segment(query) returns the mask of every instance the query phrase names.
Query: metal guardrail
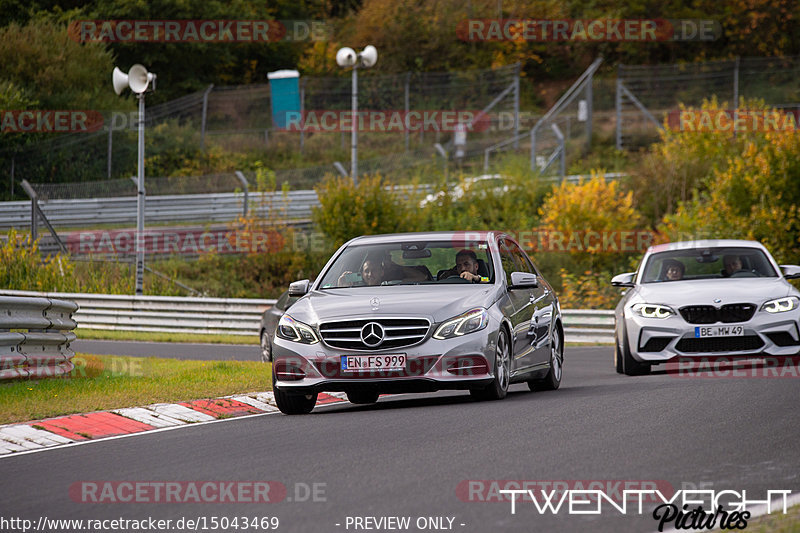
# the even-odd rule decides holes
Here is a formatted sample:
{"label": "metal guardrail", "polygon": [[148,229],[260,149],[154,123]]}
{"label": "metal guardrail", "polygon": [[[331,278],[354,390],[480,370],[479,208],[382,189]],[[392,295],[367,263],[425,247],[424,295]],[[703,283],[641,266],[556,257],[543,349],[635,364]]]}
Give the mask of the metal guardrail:
{"label": "metal guardrail", "polygon": [[55,297],[70,299],[80,305],[80,310],[73,316],[80,328],[88,329],[157,332],[247,335],[257,336],[262,312],[275,303],[275,299],[250,299],[150,296],[92,294],[78,293],[44,293],[3,290],[0,294]]}
{"label": "metal guardrail", "polygon": [[75,353],[70,348],[70,343],[77,337],[71,330],[77,326],[72,316],[79,306],[74,302],[35,296],[0,296],[0,380],[24,377],[47,377],[68,374],[74,367],[71,360]]}
{"label": "metal guardrail", "polygon": [[[275,303],[275,299],[237,299],[159,296],[138,296],[71,293],[46,293],[3,290],[0,294],[5,295],[70,299],[81,307],[74,317],[81,328],[89,329],[158,332],[175,332],[209,334],[258,335],[261,316],[266,309]],[[563,310],[566,342],[612,344],[614,337],[614,312],[609,310]]]}
{"label": "metal guardrail", "polygon": [[577,343],[608,344],[614,344],[614,327],[615,319],[613,310],[584,310],[562,309],[566,342]]}
{"label": "metal guardrail", "polygon": [[[312,208],[320,205],[316,190],[310,189],[297,191],[267,193],[263,192],[196,194],[150,196],[146,197],[145,219],[147,224],[205,222],[230,222],[247,213],[294,222],[311,220]],[[39,207],[54,227],[79,227],[99,224],[136,224],[137,201],[135,196],[83,199],[38,200]],[[31,201],[26,201],[0,202],[0,232],[13,228],[25,228],[30,226],[31,216]],[[409,187],[397,186],[394,190],[401,195],[407,195]],[[420,192],[429,192],[434,189],[432,185],[419,185]]]}
{"label": "metal guardrail", "polygon": [[[212,194],[200,194],[148,196],[146,200],[145,218],[148,223],[212,222],[229,222],[247,212],[244,193],[216,193]],[[136,224],[137,203],[136,196],[106,198],[57,200],[39,200],[39,207],[54,227],[79,227],[86,224]],[[313,206],[320,205],[315,190],[289,191],[285,196],[281,193],[249,193],[249,206],[260,215],[284,218],[291,220],[310,220]],[[27,227],[30,223],[30,201],[14,201],[0,203],[0,230]]]}

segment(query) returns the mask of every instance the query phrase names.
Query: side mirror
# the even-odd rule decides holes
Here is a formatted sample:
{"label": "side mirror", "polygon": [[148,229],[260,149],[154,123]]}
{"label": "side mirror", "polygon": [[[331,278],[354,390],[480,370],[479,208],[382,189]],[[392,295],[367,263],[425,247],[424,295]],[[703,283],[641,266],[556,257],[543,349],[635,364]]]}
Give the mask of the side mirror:
{"label": "side mirror", "polygon": [[509,289],[528,288],[530,287],[535,288],[539,286],[537,275],[524,272],[511,272],[511,279]]}
{"label": "side mirror", "polygon": [[781,270],[783,275],[785,279],[800,279],[800,266],[794,265],[780,265]]}
{"label": "side mirror", "polygon": [[304,279],[290,283],[288,291],[290,297],[299,297],[303,296],[308,293],[310,283],[308,279]]}
{"label": "side mirror", "polygon": [[621,287],[634,287],[634,283],[635,271],[630,273],[624,273],[613,277],[611,281],[612,286]]}

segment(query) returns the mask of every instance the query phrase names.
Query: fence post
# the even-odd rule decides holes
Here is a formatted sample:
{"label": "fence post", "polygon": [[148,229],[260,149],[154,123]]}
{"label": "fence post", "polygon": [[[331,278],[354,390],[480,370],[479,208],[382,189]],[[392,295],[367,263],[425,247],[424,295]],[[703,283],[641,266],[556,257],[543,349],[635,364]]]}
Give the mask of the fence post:
{"label": "fence post", "polygon": [[239,179],[243,186],[244,198],[243,217],[247,217],[248,212],[249,194],[248,183],[245,177],[242,172],[237,170],[235,173],[236,177]]}
{"label": "fence post", "polygon": [[32,242],[36,242],[38,238],[38,219],[37,204],[38,198],[36,192],[30,187],[25,187],[26,181],[25,183],[24,179],[22,184],[31,199],[31,236]]}
{"label": "fence post", "polygon": [[107,178],[111,180],[112,168],[112,155],[113,123],[113,119],[111,124],[109,126],[108,144],[107,153]]}
{"label": "fence post", "polygon": [[204,146],[206,130],[208,99],[209,94],[212,90],[215,84],[210,84],[203,96],[202,114],[201,121],[201,150],[204,150]]}
{"label": "fence post", "polygon": [[587,103],[586,129],[587,135],[586,148],[587,154],[591,149],[593,122],[593,72],[587,81],[585,98]]}
{"label": "fence post", "polygon": [[[299,87],[300,95],[300,115],[302,118],[304,113],[305,85],[307,79],[303,78],[300,83],[300,89]],[[300,150],[301,155],[304,149],[304,128],[301,128],[300,133]]]}
{"label": "fence post", "polygon": [[[407,72],[406,74],[404,86],[404,105],[405,117],[409,117],[408,116],[410,105],[410,80],[411,72]],[[405,150],[407,152],[409,151],[410,133],[408,128],[405,128],[404,136]]]}
{"label": "fence post", "polygon": [[13,200],[14,195],[14,191],[15,169],[15,157],[12,156],[11,161],[11,169],[10,178],[11,176],[10,191],[11,195],[10,199]]}
{"label": "fence post", "polygon": [[560,157],[559,166],[559,174],[563,181],[565,174],[565,138],[563,134],[559,128],[556,123],[551,124],[551,128],[556,136],[559,143],[559,148],[558,148]]}
{"label": "fence post", "polygon": [[733,104],[735,109],[738,109],[739,105],[739,79],[740,57],[736,55],[734,66],[733,80],[734,84],[733,91],[734,99]]}
{"label": "fence post", "polygon": [[519,149],[519,134],[520,122],[519,118],[520,106],[520,81],[521,63],[517,63],[515,71],[514,88],[514,136],[516,140],[514,142],[514,149]]}
{"label": "fence post", "polygon": [[616,114],[616,150],[622,150],[622,136],[621,127],[622,129],[621,118],[622,95],[621,88],[622,83],[621,76],[622,64],[620,64],[618,68],[618,76],[616,82],[615,108]]}

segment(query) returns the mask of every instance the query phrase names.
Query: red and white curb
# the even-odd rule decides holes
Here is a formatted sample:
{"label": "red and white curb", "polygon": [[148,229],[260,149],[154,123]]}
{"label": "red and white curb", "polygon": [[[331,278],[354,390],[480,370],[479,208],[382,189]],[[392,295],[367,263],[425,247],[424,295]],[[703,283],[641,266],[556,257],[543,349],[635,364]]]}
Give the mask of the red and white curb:
{"label": "red and white curb", "polygon": [[[237,395],[211,399],[195,400],[173,404],[162,403],[146,406],[64,416],[20,424],[0,425],[0,456],[49,448],[62,445],[98,440],[143,432],[242,416],[278,412],[272,391]],[[319,393],[317,405],[347,402],[345,393]]]}

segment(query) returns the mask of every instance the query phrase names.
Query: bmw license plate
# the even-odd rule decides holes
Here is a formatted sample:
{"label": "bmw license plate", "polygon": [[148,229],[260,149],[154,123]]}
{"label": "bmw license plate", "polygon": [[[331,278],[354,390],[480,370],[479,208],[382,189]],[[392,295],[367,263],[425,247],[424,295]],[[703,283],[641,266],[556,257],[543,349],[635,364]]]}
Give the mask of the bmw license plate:
{"label": "bmw license plate", "polygon": [[717,326],[695,327],[695,337],[698,338],[718,337],[737,336],[744,336],[744,327],[740,325],[731,325],[729,326]]}
{"label": "bmw license plate", "polygon": [[406,354],[384,354],[382,355],[369,355],[347,356],[341,356],[341,370],[346,371],[381,370],[404,370],[406,365]]}

